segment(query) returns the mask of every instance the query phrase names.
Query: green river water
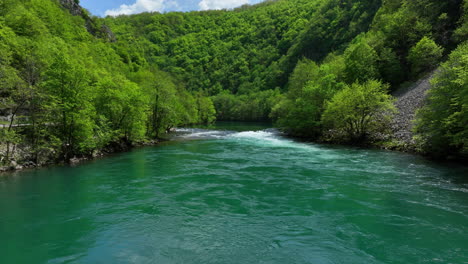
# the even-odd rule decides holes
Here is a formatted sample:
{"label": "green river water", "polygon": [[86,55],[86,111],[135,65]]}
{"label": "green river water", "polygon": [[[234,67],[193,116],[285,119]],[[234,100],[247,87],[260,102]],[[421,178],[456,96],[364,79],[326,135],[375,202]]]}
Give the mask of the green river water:
{"label": "green river water", "polygon": [[400,153],[303,143],[282,137],[278,132],[260,125],[225,123],[214,129],[183,129],[169,142],[107,157],[74,167],[61,166],[0,176],[0,264],[39,263],[282,263],[468,263],[468,171],[466,167],[433,163],[420,157]]}

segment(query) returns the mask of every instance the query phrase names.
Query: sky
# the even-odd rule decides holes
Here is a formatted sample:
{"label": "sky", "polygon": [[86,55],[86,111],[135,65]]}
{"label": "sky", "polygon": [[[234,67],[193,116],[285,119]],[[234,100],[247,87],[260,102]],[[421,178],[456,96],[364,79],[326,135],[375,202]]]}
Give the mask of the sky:
{"label": "sky", "polygon": [[260,2],[263,0],[80,0],[80,4],[94,15],[99,16],[115,16],[123,14],[134,14],[144,12],[156,11],[160,12],[179,11],[187,11],[200,10],[232,8],[247,4],[255,4]]}

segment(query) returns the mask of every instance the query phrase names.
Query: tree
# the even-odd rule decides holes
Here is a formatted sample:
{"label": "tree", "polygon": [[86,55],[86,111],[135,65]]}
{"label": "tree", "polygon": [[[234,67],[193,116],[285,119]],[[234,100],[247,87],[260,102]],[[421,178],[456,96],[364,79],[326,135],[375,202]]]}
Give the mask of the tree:
{"label": "tree", "polygon": [[290,85],[290,88],[281,101],[274,106],[271,115],[276,120],[276,124],[281,128],[296,136],[311,138],[319,138],[322,134],[322,123],[321,119],[324,109],[324,105],[325,101],[330,100],[336,92],[342,89],[344,85],[342,81],[344,73],[343,57],[332,54],[325,59],[324,63],[319,66],[312,62],[301,66],[300,68],[305,68],[307,71],[294,71],[293,75],[298,76],[304,76],[304,74],[297,74],[301,72],[305,72],[307,78],[302,79],[295,77],[290,80],[302,80],[294,85],[292,90]]}
{"label": "tree", "polygon": [[458,41],[462,41],[468,39],[468,0],[464,0],[463,5],[463,9],[462,16],[460,19],[460,27],[456,29],[455,33],[455,37]]}
{"label": "tree", "polygon": [[328,129],[328,136],[335,139],[356,142],[361,142],[367,139],[372,132],[381,132],[389,121],[395,110],[391,96],[386,93],[388,89],[388,85],[383,84],[379,81],[371,80],[361,84],[355,83],[336,93],[331,100],[327,104],[322,118],[325,128]]}
{"label": "tree", "polygon": [[206,124],[210,124],[214,122],[216,119],[216,111],[213,104],[212,100],[208,97],[198,94],[197,97],[197,105],[199,120],[199,122]]}
{"label": "tree", "polygon": [[451,53],[449,60],[441,66],[440,70],[433,79],[431,83],[432,87],[429,91],[426,105],[417,113],[415,130],[417,134],[417,140],[424,151],[438,157],[446,157],[450,155],[464,156],[468,156],[468,54],[468,43],[464,43]]}
{"label": "tree", "polygon": [[123,139],[127,141],[134,139],[140,139],[144,137],[145,133],[145,128],[147,103],[143,96],[142,92],[139,86],[120,75],[109,77],[109,76],[101,78],[97,84],[98,95],[95,100],[97,112],[101,117],[101,123],[107,123],[110,130],[111,140],[119,140]]}
{"label": "tree", "polygon": [[62,154],[65,160],[71,158],[73,154],[88,152],[95,147],[94,132],[95,125],[94,121],[95,110],[92,104],[93,99],[89,83],[88,74],[83,66],[65,54],[55,56],[54,61],[45,73],[44,80],[42,87],[47,96],[46,106],[46,110],[50,113],[49,118],[52,131],[60,140],[62,144]]}
{"label": "tree", "polygon": [[290,94],[298,95],[306,84],[308,82],[312,80],[317,76],[319,68],[316,63],[308,59],[304,59],[299,61],[291,75],[288,85],[288,90]]}
{"label": "tree", "polygon": [[240,97],[233,94],[227,91],[223,91],[212,98],[215,108],[217,112],[217,119],[222,121],[233,120],[241,120],[239,113],[239,107],[242,103]]}
{"label": "tree", "polygon": [[352,45],[346,50],[344,54],[346,67],[345,71],[346,73],[346,78],[348,83],[359,82],[363,82],[371,79],[375,79],[379,77],[378,67],[377,69],[378,56],[375,50],[363,40],[361,40],[357,43]]}
{"label": "tree", "polygon": [[379,71],[381,76],[384,81],[394,85],[398,85],[406,78],[405,73],[402,69],[399,59],[396,53],[390,48],[384,48],[380,51],[379,58]]}
{"label": "tree", "polygon": [[438,45],[431,39],[425,36],[413,47],[409,50],[408,60],[411,64],[412,68],[412,75],[415,77],[424,72],[434,69],[437,65],[442,57],[443,53],[443,48]]}

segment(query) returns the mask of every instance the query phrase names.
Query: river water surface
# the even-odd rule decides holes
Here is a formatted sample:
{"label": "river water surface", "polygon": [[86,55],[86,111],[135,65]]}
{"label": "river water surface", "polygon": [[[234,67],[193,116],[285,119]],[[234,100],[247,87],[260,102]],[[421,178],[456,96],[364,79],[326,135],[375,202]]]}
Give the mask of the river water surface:
{"label": "river water surface", "polygon": [[7,175],[0,178],[0,263],[212,263],[468,263],[468,169],[454,165],[432,163],[420,157],[400,153],[303,143],[282,137],[277,131],[260,126],[225,123],[214,129],[182,129],[170,141],[155,147],[148,147],[94,161],[75,167],[56,167]]}

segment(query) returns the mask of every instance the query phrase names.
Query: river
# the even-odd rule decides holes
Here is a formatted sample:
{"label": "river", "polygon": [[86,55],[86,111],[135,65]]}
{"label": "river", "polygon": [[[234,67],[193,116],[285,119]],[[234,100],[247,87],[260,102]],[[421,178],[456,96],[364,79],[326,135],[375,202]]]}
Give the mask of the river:
{"label": "river", "polygon": [[89,162],[75,167],[61,166],[21,172],[0,177],[0,264],[39,263],[282,263],[468,263],[468,168],[450,164],[437,164],[416,156],[394,152],[304,143],[283,137],[276,131],[259,124],[223,123],[213,128],[203,129],[181,129],[170,141],[154,147],[147,147]]}

